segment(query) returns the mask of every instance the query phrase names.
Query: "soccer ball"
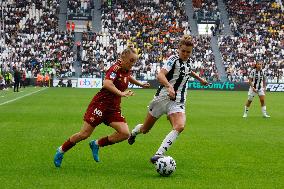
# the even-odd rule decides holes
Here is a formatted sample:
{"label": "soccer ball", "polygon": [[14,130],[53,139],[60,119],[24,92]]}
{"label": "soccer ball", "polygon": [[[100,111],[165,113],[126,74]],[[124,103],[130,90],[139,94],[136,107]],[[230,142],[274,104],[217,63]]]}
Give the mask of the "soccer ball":
{"label": "soccer ball", "polygon": [[164,157],[159,158],[156,163],[155,165],[156,169],[157,172],[162,176],[170,176],[176,169],[176,163],[174,159],[172,157],[168,156],[164,156]]}

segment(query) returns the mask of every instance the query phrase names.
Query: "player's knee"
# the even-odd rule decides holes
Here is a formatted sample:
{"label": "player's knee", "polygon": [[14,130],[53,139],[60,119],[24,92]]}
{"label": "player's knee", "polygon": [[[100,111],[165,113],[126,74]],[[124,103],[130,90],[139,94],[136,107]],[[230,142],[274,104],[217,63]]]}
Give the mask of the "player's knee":
{"label": "player's knee", "polygon": [[260,99],[260,102],[263,103],[264,101],[264,99]]}
{"label": "player's knee", "polygon": [[180,133],[184,130],[185,126],[183,125],[178,125],[173,128]]}
{"label": "player's knee", "polygon": [[260,100],[261,105],[264,105],[265,103],[265,101],[264,100]]}
{"label": "player's knee", "polygon": [[248,100],[248,101],[250,104],[253,100],[254,96],[253,95],[249,95]]}
{"label": "player's knee", "polygon": [[121,137],[125,140],[129,138],[130,137],[130,133],[129,130],[124,130],[126,131],[121,131],[120,133]]}

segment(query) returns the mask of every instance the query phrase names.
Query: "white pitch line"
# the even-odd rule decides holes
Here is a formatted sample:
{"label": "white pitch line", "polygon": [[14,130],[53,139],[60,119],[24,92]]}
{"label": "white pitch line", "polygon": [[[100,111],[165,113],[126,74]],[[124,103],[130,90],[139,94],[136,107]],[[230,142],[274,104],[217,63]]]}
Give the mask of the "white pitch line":
{"label": "white pitch line", "polygon": [[44,88],[42,89],[41,89],[37,91],[32,92],[24,95],[11,100],[1,103],[0,106],[3,105],[7,104],[11,102],[13,102],[20,99],[25,97],[28,96],[29,96],[36,93],[44,90],[48,88]]}

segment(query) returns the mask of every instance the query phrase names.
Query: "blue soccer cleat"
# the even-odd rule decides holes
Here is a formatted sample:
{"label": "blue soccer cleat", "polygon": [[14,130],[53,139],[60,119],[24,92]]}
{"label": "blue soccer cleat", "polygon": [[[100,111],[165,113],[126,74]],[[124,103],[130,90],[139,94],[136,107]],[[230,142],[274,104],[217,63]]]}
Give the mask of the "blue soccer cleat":
{"label": "blue soccer cleat", "polygon": [[54,158],[54,164],[56,167],[60,167],[62,162],[64,153],[61,153],[59,149],[59,147],[56,151]]}
{"label": "blue soccer cleat", "polygon": [[99,147],[96,143],[96,140],[93,140],[89,142],[89,145],[92,151],[92,153],[93,157],[96,162],[99,162],[99,156],[98,155]]}

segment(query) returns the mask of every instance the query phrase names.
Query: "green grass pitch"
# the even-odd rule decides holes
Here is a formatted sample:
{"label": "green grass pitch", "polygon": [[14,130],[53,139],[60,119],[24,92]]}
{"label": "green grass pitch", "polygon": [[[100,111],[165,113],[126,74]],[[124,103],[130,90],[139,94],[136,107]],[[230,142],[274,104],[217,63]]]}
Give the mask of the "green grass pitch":
{"label": "green grass pitch", "polygon": [[[170,188],[201,188],[223,188],[227,189],[236,188],[284,188],[284,93],[267,93],[267,109],[271,119],[262,118],[258,97],[253,103],[247,119],[242,118],[244,104],[247,98],[247,92],[189,91],[187,99],[187,122],[185,130],[179,137],[167,154],[171,156],[177,161],[177,171],[170,177],[160,177],[156,172],[153,165],[149,163],[149,158],[155,153],[161,142],[171,128],[165,116],[160,119],[150,133],[138,137],[135,144],[131,146],[125,141],[121,143],[100,149],[100,162],[96,163],[93,159],[88,145],[89,141],[113,132],[111,128],[104,125],[98,126],[90,138],[78,144],[65,155],[61,168],[55,168],[53,164],[53,158],[56,148],[60,145],[72,134],[80,130],[82,123],[82,117],[93,95],[99,90],[87,89],[50,88],[0,106],[0,188],[48,189],[63,188],[71,189],[102,188],[110,189],[129,188]],[[147,106],[156,90],[135,90],[135,96],[123,99],[123,113],[126,118],[131,129],[138,123],[142,123],[147,111]],[[19,93],[15,93],[11,91],[0,91],[0,104],[38,90],[38,88],[28,88]]]}

